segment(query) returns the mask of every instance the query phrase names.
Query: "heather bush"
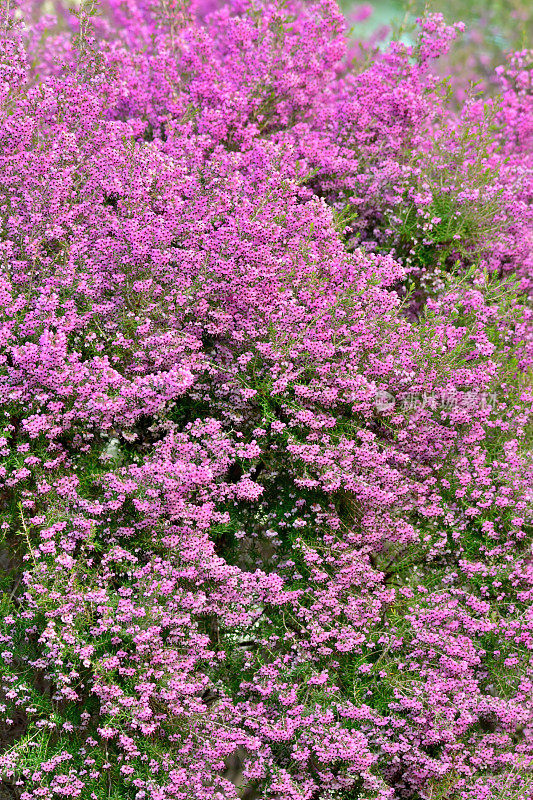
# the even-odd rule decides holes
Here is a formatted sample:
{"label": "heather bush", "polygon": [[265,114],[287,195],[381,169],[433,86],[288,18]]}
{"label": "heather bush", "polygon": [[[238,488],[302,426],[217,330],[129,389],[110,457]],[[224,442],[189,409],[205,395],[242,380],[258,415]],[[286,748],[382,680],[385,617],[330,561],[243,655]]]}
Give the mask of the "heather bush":
{"label": "heather bush", "polygon": [[76,10],[30,2],[3,8],[1,78],[0,468],[1,582],[0,771],[7,794],[20,800],[72,798],[83,800],[245,800],[480,800],[533,797],[533,601],[531,411],[533,406],[531,312],[531,53],[516,52],[496,72],[499,97],[468,95],[462,104],[432,65],[447,53],[463,27],[432,13],[420,19],[413,46],[394,41],[384,49],[352,43],[338,8],[328,0],[213,4],[110,0]]}

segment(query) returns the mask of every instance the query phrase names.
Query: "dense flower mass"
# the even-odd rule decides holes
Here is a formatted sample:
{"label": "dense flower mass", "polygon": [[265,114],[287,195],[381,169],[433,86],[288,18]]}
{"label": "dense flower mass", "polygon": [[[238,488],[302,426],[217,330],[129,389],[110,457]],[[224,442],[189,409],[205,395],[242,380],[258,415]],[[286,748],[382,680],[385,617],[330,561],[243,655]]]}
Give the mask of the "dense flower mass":
{"label": "dense flower mass", "polygon": [[107,0],[73,9],[26,0],[2,9],[0,65],[0,493],[2,622],[0,626],[0,771],[6,796],[24,800],[480,800],[533,798],[533,464],[531,460],[533,228],[533,53],[512,52],[494,75],[498,96],[452,91],[434,66],[463,31],[435,13],[422,17],[412,44],[395,41],[380,49],[350,39],[334,0]]}

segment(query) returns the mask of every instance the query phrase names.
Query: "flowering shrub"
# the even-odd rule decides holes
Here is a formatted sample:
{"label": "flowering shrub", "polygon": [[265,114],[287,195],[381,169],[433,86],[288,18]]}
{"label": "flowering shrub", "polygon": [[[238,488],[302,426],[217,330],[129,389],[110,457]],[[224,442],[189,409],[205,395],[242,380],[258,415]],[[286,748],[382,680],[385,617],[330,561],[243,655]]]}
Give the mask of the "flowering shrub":
{"label": "flowering shrub", "polygon": [[346,40],[342,16],[330,0],[215,4],[109,0],[98,10],[84,5],[77,14],[59,4],[53,18],[34,2],[3,10],[1,73],[1,361],[0,372],[2,580],[0,769],[6,792],[21,800],[67,798],[341,800],[479,800],[533,797],[533,573],[531,511],[533,466],[527,449],[533,402],[531,320],[531,54],[516,52],[498,72],[502,95],[485,103],[473,96],[457,111],[432,65],[461,31],[434,14],[421,19],[415,46],[394,43],[365,62]]}

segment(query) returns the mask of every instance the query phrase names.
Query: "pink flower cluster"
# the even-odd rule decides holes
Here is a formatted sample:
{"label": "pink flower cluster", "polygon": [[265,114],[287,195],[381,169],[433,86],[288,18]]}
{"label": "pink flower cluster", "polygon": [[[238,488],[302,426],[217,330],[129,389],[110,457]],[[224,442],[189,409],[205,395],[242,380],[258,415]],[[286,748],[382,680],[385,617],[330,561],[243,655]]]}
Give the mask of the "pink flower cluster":
{"label": "pink flower cluster", "polygon": [[17,800],[190,800],[480,800],[533,798],[533,466],[529,449],[533,403],[532,279],[533,111],[531,52],[514,53],[498,72],[499,99],[455,101],[432,66],[463,29],[432,14],[420,20],[418,41],[374,50],[353,46],[333,0],[236,1],[112,0],[74,12],[59,2],[52,17],[34,0],[2,10],[0,64],[0,559],[3,620],[0,624],[0,776]]}

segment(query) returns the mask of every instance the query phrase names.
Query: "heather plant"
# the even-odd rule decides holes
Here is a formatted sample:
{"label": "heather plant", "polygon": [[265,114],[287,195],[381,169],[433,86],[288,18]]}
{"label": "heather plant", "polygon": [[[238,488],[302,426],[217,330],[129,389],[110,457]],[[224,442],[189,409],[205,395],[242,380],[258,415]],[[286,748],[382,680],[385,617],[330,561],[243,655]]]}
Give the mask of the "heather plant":
{"label": "heather plant", "polygon": [[155,800],[254,798],[277,800],[481,800],[532,796],[533,598],[531,416],[531,91],[528,52],[515,53],[497,73],[499,99],[470,96],[459,109],[432,66],[462,31],[435,14],[423,17],[415,43],[354,49],[333,2],[167,3],[110,0],[73,11],[58,3],[53,18],[36,2],[3,9],[1,76],[1,228],[0,505],[2,583],[0,771],[6,792],[21,800],[65,798]]}
{"label": "heather plant", "polygon": [[[517,0],[505,5],[498,0],[491,0],[478,4],[467,4],[459,0],[455,0],[449,7],[448,12],[453,19],[461,19],[467,24],[467,33],[456,49],[449,54],[447,68],[454,77],[457,91],[463,98],[469,82],[473,82],[483,86],[489,93],[496,91],[495,71],[503,62],[507,53],[521,50],[530,43],[533,30],[533,14],[529,3]],[[416,15],[423,12],[424,4],[415,2],[409,5],[412,14]],[[436,3],[430,2],[424,10],[439,10]]]}

